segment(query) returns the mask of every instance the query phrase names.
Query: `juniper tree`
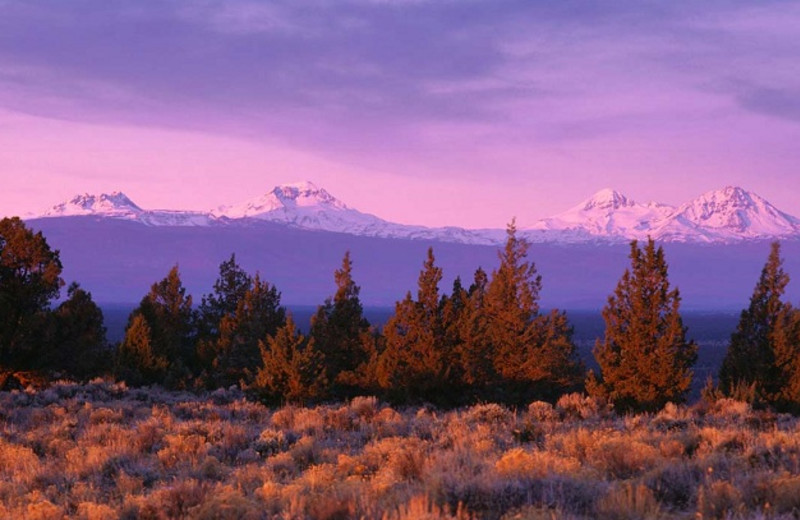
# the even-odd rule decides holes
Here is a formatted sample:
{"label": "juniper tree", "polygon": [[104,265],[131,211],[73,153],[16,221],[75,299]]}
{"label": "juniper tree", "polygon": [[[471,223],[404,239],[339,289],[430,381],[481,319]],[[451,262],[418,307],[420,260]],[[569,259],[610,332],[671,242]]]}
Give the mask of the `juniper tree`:
{"label": "juniper tree", "polygon": [[[133,327],[137,317],[141,317],[147,327],[149,346],[155,359],[166,363],[166,369],[163,375],[163,380],[152,371],[144,369],[143,374],[150,373],[151,377],[144,377],[144,383],[160,383],[172,387],[184,387],[191,376],[191,369],[195,363],[194,348],[194,325],[191,295],[186,295],[186,291],[182,284],[177,266],[174,266],[163,280],[152,285],[150,291],[141,301],[139,306],[132,312],[126,332],[126,338],[134,332]],[[144,327],[139,326],[135,331],[137,335],[143,335]],[[137,340],[140,345],[144,340]]]}
{"label": "juniper tree", "polygon": [[[779,242],[771,244],[770,254],[752,294],[748,308],[742,311],[736,330],[732,335],[728,349],[720,370],[720,386],[723,393],[741,398],[748,394],[774,404],[782,402],[786,404],[792,401],[798,401],[798,383],[797,360],[800,353],[797,312],[789,303],[781,300],[790,278],[783,269]],[[750,388],[751,392],[741,392],[746,388]]]}
{"label": "juniper tree", "polygon": [[508,227],[505,247],[499,254],[500,264],[492,275],[485,294],[486,336],[493,352],[493,369],[505,389],[503,399],[522,400],[557,396],[560,392],[572,387],[579,381],[582,370],[565,316],[555,313],[549,316],[540,316],[539,311],[539,293],[541,289],[541,280],[534,263],[527,260],[528,246],[526,241],[517,237],[515,224],[512,220]]}
{"label": "juniper tree", "polygon": [[153,346],[153,340],[152,331],[146,318],[141,314],[134,314],[126,330],[124,338],[119,346],[115,361],[115,372],[116,376],[131,385],[140,385],[158,383],[164,380],[169,364],[168,359],[162,354],[157,353]]}
{"label": "juniper tree", "polygon": [[280,304],[280,294],[276,287],[261,279],[257,273],[250,286],[238,301],[234,313],[225,314],[220,321],[218,337],[211,345],[213,357],[210,380],[215,386],[226,386],[243,383],[245,387],[252,379],[261,362],[259,342],[269,335],[273,335],[284,325],[286,318],[286,311]]}
{"label": "juniper tree", "polygon": [[490,385],[498,381],[495,370],[492,352],[492,345],[488,338],[488,318],[485,301],[488,282],[488,277],[484,270],[479,268],[474,275],[474,281],[466,292],[465,300],[458,316],[458,341],[455,348],[455,355],[459,369],[459,378],[461,383],[467,390],[471,397],[477,397],[482,395]]}
{"label": "juniper tree", "polygon": [[251,289],[253,281],[251,276],[240,267],[236,260],[235,254],[231,254],[230,259],[221,263],[219,267],[219,275],[213,286],[213,293],[203,296],[198,312],[197,322],[198,328],[198,337],[200,341],[215,341],[219,336],[219,327],[224,316],[235,314],[240,301],[244,298],[245,292]]}
{"label": "juniper tree", "polygon": [[452,358],[451,353],[447,351],[442,319],[438,284],[442,277],[442,269],[436,266],[432,248],[430,248],[418,281],[417,300],[413,299],[410,292],[395,307],[395,312],[384,328],[386,346],[382,356],[379,372],[379,384],[396,398],[412,401],[426,400],[439,401],[446,399],[447,386]]}
{"label": "juniper tree", "polygon": [[334,276],[337,289],[333,297],[327,299],[323,305],[319,306],[311,321],[310,337],[314,339],[314,344],[324,357],[326,369],[326,378],[333,386],[333,395],[340,397],[351,397],[357,390],[355,382],[360,378],[358,373],[369,360],[369,344],[372,340],[370,333],[370,325],[363,315],[363,308],[359,298],[360,288],[353,280],[350,253],[346,252],[343,259],[341,268],[335,271]]}
{"label": "juniper tree", "polygon": [[111,367],[102,310],[92,299],[92,295],[73,282],[68,289],[67,298],[52,312],[48,334],[40,355],[40,365],[44,368],[65,373],[77,379],[87,379],[100,374]]}
{"label": "juniper tree", "polygon": [[671,290],[668,278],[668,268],[662,247],[657,248],[650,238],[644,248],[640,249],[636,240],[631,243],[630,266],[623,275],[603,311],[605,326],[604,339],[597,341],[593,353],[600,367],[600,380],[591,372],[586,384],[591,394],[608,398],[621,410],[658,410],[668,402],[683,402],[692,380],[692,368],[697,356],[697,345],[692,341],[688,341],[679,310],[680,296],[677,288]]}
{"label": "juniper tree", "polygon": [[290,313],[283,326],[278,329],[274,335],[269,335],[259,343],[261,363],[251,387],[267,401],[303,403],[319,398],[326,385],[322,355],[314,348],[313,339],[308,339],[299,332]]}
{"label": "juniper tree", "polygon": [[47,317],[51,300],[57,298],[64,283],[61,277],[62,266],[58,251],[51,249],[41,232],[33,233],[19,217],[0,219],[0,368],[31,368],[35,363],[35,355]]}

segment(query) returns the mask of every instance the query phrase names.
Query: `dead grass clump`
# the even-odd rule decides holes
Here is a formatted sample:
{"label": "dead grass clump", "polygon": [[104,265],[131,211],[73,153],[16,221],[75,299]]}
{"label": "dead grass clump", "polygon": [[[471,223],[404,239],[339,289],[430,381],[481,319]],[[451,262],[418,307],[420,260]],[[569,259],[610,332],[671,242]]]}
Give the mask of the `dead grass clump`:
{"label": "dead grass clump", "polygon": [[570,419],[580,419],[584,420],[593,419],[598,419],[608,414],[608,406],[599,399],[578,393],[570,393],[560,397],[556,403],[555,410],[560,414],[561,418]]}
{"label": "dead grass clump", "polygon": [[293,418],[293,429],[299,433],[320,436],[324,432],[325,424],[325,410],[319,408],[301,408],[295,411]]}
{"label": "dead grass clump", "polygon": [[509,425],[513,423],[514,419],[514,414],[508,409],[498,404],[492,403],[481,404],[470,407],[463,411],[460,418],[467,424],[472,425],[481,423],[497,425]]}
{"label": "dead grass clump", "polygon": [[495,470],[502,477],[508,479],[541,479],[553,474],[577,474],[581,467],[579,461],[561,456],[555,453],[540,451],[527,451],[521,448],[516,448],[504,453],[495,464]]}
{"label": "dead grass clump", "polygon": [[208,433],[208,441],[212,444],[208,452],[221,460],[231,463],[235,461],[241,452],[249,448],[254,440],[254,433],[251,433],[251,428],[241,424],[235,424],[226,421],[215,423]]}
{"label": "dead grass clump", "polygon": [[392,511],[388,512],[383,515],[383,520],[472,520],[474,517],[465,510],[461,504],[457,506],[455,511],[451,513],[448,509],[438,505],[427,496],[423,495],[416,495],[407,502]]}
{"label": "dead grass clump", "polygon": [[181,466],[195,467],[206,454],[209,447],[204,436],[196,434],[169,434],[165,436],[166,446],[157,452],[157,456],[162,465],[168,469],[172,469]]}
{"label": "dead grass clump", "polygon": [[602,438],[589,449],[588,460],[592,465],[612,479],[627,479],[641,474],[654,467],[660,459],[660,455],[657,449],[650,445],[629,437],[613,436],[609,438]]}
{"label": "dead grass clump", "polygon": [[65,516],[65,512],[63,508],[58,506],[46,499],[30,499],[23,516],[27,520],[62,520]]}
{"label": "dead grass clump", "polygon": [[791,514],[797,517],[800,513],[800,475],[783,474],[767,483],[766,493],[767,503],[771,511],[777,514]]}
{"label": "dead grass clump", "polygon": [[209,489],[208,485],[192,479],[175,482],[169,486],[156,490],[141,500],[138,513],[139,517],[156,519],[167,518],[187,518],[195,507],[202,503]]}
{"label": "dead grass clump", "polygon": [[290,405],[275,411],[272,415],[270,421],[272,425],[281,430],[290,430],[294,429],[294,419],[296,408]]}
{"label": "dead grass clump", "polygon": [[190,518],[198,520],[216,520],[232,518],[243,520],[259,520],[263,516],[260,504],[251,498],[245,496],[238,490],[228,485],[219,485],[208,493],[202,503],[191,510]]}
{"label": "dead grass clump", "polygon": [[350,410],[357,416],[366,420],[370,420],[378,413],[379,407],[379,402],[377,398],[373,396],[360,396],[352,399],[349,406]]}
{"label": "dead grass clump", "polygon": [[599,500],[597,506],[597,517],[612,520],[634,520],[659,518],[662,514],[659,504],[651,490],[642,484],[624,483],[611,488],[608,493]]}
{"label": "dead grass clump", "polygon": [[76,514],[78,520],[116,520],[118,516],[117,512],[111,507],[105,504],[90,502],[81,502],[77,508]]}
{"label": "dead grass clump", "polygon": [[41,468],[39,457],[35,454],[33,450],[27,447],[14,444],[9,444],[0,437],[0,474],[3,478],[1,480],[12,482],[17,482],[28,484],[34,479]]}
{"label": "dead grass clump", "polygon": [[254,443],[253,448],[257,453],[263,457],[267,457],[287,450],[296,440],[293,435],[284,433],[285,431],[269,428],[262,431],[259,437]]}
{"label": "dead grass clump", "polygon": [[728,398],[721,398],[710,404],[707,414],[726,423],[733,423],[742,421],[751,415],[752,411],[752,407],[749,403]]}
{"label": "dead grass clump", "polygon": [[677,511],[686,510],[696,499],[698,487],[702,481],[704,473],[695,463],[680,461],[659,466],[650,471],[643,480],[658,501],[666,510]]}
{"label": "dead grass clump", "polygon": [[558,413],[551,404],[543,401],[534,401],[528,406],[527,413],[529,419],[538,422],[544,422],[548,423],[557,421],[560,418]]}
{"label": "dead grass clump", "polygon": [[408,422],[404,419],[402,415],[390,407],[387,407],[380,410],[372,419],[371,423],[377,437],[386,437],[404,435],[408,435]]}
{"label": "dead grass clump", "polygon": [[717,480],[705,485],[701,486],[698,492],[697,507],[697,513],[700,518],[726,518],[737,513],[743,512],[744,508],[743,497],[739,490],[730,482],[721,480]]}

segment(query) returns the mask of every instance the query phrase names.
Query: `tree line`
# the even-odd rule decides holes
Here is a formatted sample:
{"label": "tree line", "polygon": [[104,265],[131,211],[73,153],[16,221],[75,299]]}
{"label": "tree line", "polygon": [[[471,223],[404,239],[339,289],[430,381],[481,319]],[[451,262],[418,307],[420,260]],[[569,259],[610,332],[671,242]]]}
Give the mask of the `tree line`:
{"label": "tree line", "polygon": [[[7,371],[31,370],[79,379],[110,374],[132,385],[158,384],[175,389],[209,390],[237,385],[266,402],[308,402],[343,399],[369,393],[399,403],[428,402],[449,407],[485,400],[519,405],[537,399],[554,400],[566,392],[583,391],[614,404],[621,411],[657,410],[667,403],[685,401],[698,351],[681,320],[679,290],[670,286],[664,250],[649,239],[645,245],[631,242],[630,262],[603,310],[606,331],[593,350],[600,372],[587,371],[579,359],[566,312],[555,310],[544,314],[540,309],[541,278],[528,255],[528,244],[518,236],[513,221],[508,227],[505,246],[498,251],[499,265],[489,273],[478,267],[468,285],[457,277],[448,293],[440,287],[443,274],[430,248],[423,263],[416,289],[395,304],[394,313],[381,329],[370,324],[364,315],[348,252],[334,275],[336,290],[313,314],[308,334],[302,334],[290,313],[281,304],[281,292],[257,273],[253,276],[238,265],[234,254],[220,265],[218,279],[197,306],[183,286],[177,265],[150,289],[130,315],[123,340],[116,346],[107,345],[101,310],[78,284],[70,284],[66,299],[54,306],[63,285],[59,252],[51,250],[42,234],[31,231],[18,217],[0,220],[0,368]],[[800,407],[800,312],[781,299],[789,276],[783,271],[779,245],[775,242],[747,309],[742,314],[721,369],[718,386],[707,389],[708,396],[731,396],[796,412]]]}

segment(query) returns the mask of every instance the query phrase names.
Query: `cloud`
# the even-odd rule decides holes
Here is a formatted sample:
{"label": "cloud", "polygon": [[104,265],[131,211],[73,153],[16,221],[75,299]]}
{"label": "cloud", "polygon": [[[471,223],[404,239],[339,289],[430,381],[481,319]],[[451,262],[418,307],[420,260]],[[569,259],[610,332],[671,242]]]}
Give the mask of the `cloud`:
{"label": "cloud", "polygon": [[[447,144],[454,150],[475,145],[476,135],[499,141],[579,142],[656,126],[679,127],[686,118],[700,118],[732,99],[731,109],[778,112],[790,102],[775,94],[788,88],[800,59],[789,30],[767,31],[770,26],[790,27],[781,17],[794,17],[799,11],[776,2],[755,11],[747,4],[678,2],[655,4],[627,1],[613,3],[503,1],[352,1],[156,0],[146,2],[89,0],[61,3],[32,0],[6,3],[0,25],[0,90],[0,106],[56,118],[220,132],[255,139],[271,139],[332,154],[387,156],[434,153]],[[742,94],[711,85],[754,75],[764,77],[775,92]],[[429,129],[448,127],[446,144]]]}
{"label": "cloud", "polygon": [[741,106],[748,110],[761,114],[786,120],[796,122],[800,122],[800,88],[794,89],[780,89],[760,87],[761,88],[752,88],[739,95],[738,99]]}

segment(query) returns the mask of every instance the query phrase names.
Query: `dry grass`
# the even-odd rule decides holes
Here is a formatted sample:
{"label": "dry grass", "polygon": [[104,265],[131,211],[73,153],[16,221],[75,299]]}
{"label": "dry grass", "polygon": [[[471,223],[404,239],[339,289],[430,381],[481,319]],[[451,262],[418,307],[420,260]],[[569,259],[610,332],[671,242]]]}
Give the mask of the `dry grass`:
{"label": "dry grass", "polygon": [[489,403],[449,412],[423,408],[393,409],[371,397],[311,408],[288,407],[273,409],[248,401],[237,390],[217,391],[204,397],[155,389],[129,389],[122,385],[97,380],[84,386],[61,381],[46,389],[0,393],[0,518],[105,520],[110,519],[234,518],[317,519],[374,518],[378,519],[713,518],[795,518],[800,516],[800,423],[796,418],[759,411],[732,400],[686,407],[669,405],[658,414],[619,417],[600,403],[575,395],[564,397],[554,406],[539,401],[520,411]]}

